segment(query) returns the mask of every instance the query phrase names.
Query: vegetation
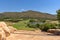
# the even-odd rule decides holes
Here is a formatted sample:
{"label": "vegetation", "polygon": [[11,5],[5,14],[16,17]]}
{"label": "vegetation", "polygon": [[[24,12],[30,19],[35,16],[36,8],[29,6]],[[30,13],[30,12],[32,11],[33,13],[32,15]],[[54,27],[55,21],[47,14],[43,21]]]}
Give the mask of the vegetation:
{"label": "vegetation", "polygon": [[39,28],[43,31],[47,31],[49,29],[56,29],[57,28],[57,24],[45,23],[44,24],[40,24]]}
{"label": "vegetation", "polygon": [[[29,11],[24,11],[24,12],[5,12],[0,14],[0,21],[4,21],[7,22],[7,21],[10,22],[10,24],[7,25],[13,25],[13,27],[15,27],[16,29],[18,29],[18,30],[35,30],[35,29],[39,29],[43,31],[47,31],[48,29],[56,29],[57,28],[57,24],[51,24],[51,23],[47,23],[45,22],[46,20],[56,20],[56,16],[55,15],[52,15],[47,13],[37,12],[37,11],[32,11],[32,10],[29,10]],[[60,10],[57,11],[58,14],[57,16],[60,23]],[[11,23],[13,23],[11,24]],[[14,23],[14,24],[13,24]]]}
{"label": "vegetation", "polygon": [[19,30],[34,30],[36,29],[27,27],[27,24],[29,20],[24,20],[26,21],[22,21],[18,22],[12,26]]}
{"label": "vegetation", "polygon": [[38,20],[34,19],[33,19],[29,20],[29,21],[27,25],[29,28],[33,28],[37,29],[39,27]]}
{"label": "vegetation", "polygon": [[16,28],[19,30],[32,30],[39,29],[43,31],[47,31],[49,29],[56,29],[57,28],[57,24],[46,23],[42,23],[42,24],[37,21],[35,20],[37,19],[32,19],[28,20],[25,20],[18,22],[12,26]]}
{"label": "vegetation", "polygon": [[59,29],[60,27],[60,8],[57,12],[57,18],[59,22]]}
{"label": "vegetation", "polygon": [[[28,19],[44,19],[42,20],[50,19],[48,20],[56,19],[56,16],[46,13],[44,13],[36,11],[28,10],[30,11],[18,12],[8,12],[0,13],[0,20],[2,20],[11,19],[7,21],[15,21],[19,19],[25,19],[23,20]],[[48,16],[49,16],[49,17],[48,18]]]}

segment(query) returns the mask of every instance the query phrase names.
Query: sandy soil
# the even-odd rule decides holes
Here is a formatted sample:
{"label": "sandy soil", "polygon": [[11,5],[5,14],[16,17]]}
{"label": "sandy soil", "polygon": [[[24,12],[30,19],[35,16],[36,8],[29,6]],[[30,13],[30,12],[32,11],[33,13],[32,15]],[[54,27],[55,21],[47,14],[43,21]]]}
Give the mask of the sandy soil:
{"label": "sandy soil", "polygon": [[27,31],[17,31],[13,33],[11,33],[11,34],[8,38],[7,36],[7,40],[60,40],[60,36],[53,36],[52,34],[44,32],[39,32]]}

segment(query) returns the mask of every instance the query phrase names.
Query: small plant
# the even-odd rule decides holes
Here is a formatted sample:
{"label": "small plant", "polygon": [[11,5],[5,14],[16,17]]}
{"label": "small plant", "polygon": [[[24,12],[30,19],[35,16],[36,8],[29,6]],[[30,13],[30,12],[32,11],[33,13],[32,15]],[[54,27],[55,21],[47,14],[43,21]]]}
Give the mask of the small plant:
{"label": "small plant", "polygon": [[27,27],[32,28],[36,28],[34,29],[39,28],[40,25],[38,24],[37,20],[33,19],[29,20],[29,21],[27,25]]}
{"label": "small plant", "polygon": [[26,25],[30,28],[37,28],[36,24],[32,24],[30,23]]}
{"label": "small plant", "polygon": [[57,11],[57,19],[59,22],[58,26],[60,30],[60,9],[58,10]]}
{"label": "small plant", "polygon": [[56,25],[55,24],[45,23],[46,24],[42,24],[38,27],[43,31],[47,31],[49,29],[56,29]]}

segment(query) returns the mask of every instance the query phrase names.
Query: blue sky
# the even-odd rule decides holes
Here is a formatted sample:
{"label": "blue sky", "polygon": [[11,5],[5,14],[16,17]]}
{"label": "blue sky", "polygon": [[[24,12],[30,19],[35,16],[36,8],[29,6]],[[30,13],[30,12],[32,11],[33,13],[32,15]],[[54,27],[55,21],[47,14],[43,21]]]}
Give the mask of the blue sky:
{"label": "blue sky", "polygon": [[56,10],[60,9],[60,0],[0,0],[0,12],[18,12],[28,10],[32,10],[44,12],[52,14],[56,14]]}

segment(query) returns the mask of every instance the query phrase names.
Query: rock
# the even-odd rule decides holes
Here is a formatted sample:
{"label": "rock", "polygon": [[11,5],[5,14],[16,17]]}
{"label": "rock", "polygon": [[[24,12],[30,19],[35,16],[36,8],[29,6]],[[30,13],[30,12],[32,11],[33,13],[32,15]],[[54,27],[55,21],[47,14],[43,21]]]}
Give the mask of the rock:
{"label": "rock", "polygon": [[11,33],[15,33],[13,32],[17,30],[17,29],[11,26],[8,26],[10,30]]}
{"label": "rock", "polygon": [[57,35],[60,35],[60,29],[56,29],[55,33],[53,34]]}
{"label": "rock", "polygon": [[6,37],[10,36],[10,31],[5,22],[0,22],[0,40],[5,40],[6,38]]}
{"label": "rock", "polygon": [[6,36],[4,31],[1,27],[0,30],[0,40],[5,39],[6,39]]}
{"label": "rock", "polygon": [[57,30],[55,29],[50,29],[46,32],[53,33]]}
{"label": "rock", "polygon": [[50,29],[46,32],[52,33],[56,35],[60,35],[60,29]]}

